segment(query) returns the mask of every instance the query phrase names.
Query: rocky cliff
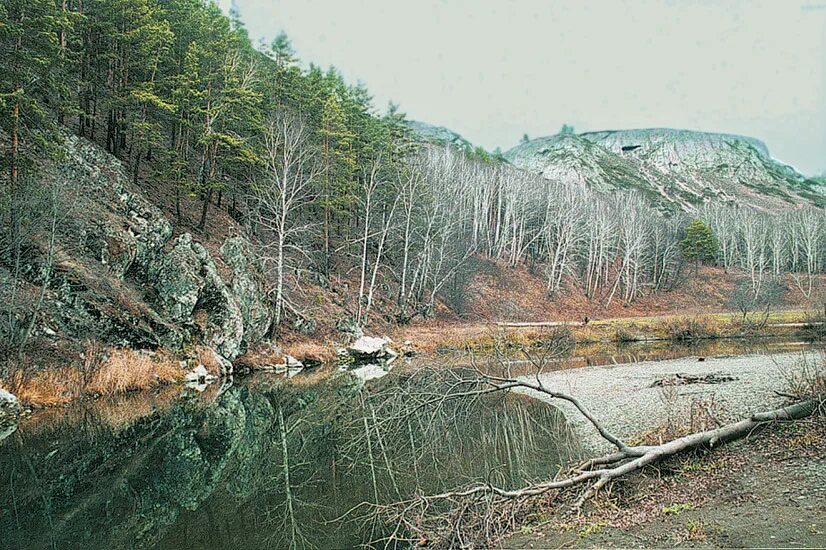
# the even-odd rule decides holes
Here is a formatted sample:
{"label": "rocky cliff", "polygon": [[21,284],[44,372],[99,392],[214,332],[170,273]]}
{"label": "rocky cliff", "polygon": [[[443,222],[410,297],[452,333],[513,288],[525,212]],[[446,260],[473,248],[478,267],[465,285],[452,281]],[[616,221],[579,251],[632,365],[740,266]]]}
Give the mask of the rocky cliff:
{"label": "rocky cliff", "polygon": [[[44,306],[34,326],[39,339],[75,341],[91,337],[111,344],[147,349],[162,347],[177,349],[193,344],[206,344],[227,360],[232,360],[252,343],[261,339],[269,329],[271,316],[261,285],[262,277],[248,241],[241,235],[226,237],[220,247],[213,246],[211,251],[190,233],[177,231],[169,219],[137,190],[131,190],[122,163],[93,144],[67,134],[59,160],[39,166],[39,181],[48,182],[64,195],[54,248],[55,268],[49,272],[44,259],[48,236],[41,227],[40,249],[26,253],[18,276],[29,295],[37,295],[45,285]],[[11,281],[14,273],[8,259],[0,262],[0,278]]]}
{"label": "rocky cliff", "polygon": [[669,129],[645,129],[640,130],[608,131],[566,135],[557,135],[534,139],[516,146],[505,153],[505,158],[515,166],[558,181],[586,185],[598,190],[636,189],[666,209],[680,208],[691,210],[698,205],[711,200],[750,205],[757,208],[771,210],[801,204],[826,205],[826,187],[819,181],[807,178],[772,158],[765,144],[755,139],[741,136]]}

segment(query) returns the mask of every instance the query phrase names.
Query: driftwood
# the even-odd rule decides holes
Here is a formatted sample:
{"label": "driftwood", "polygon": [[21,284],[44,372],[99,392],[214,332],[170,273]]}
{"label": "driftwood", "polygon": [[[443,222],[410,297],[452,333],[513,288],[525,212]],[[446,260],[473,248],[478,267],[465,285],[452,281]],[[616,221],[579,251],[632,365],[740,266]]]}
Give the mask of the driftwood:
{"label": "driftwood", "polygon": [[403,533],[418,537],[430,530],[423,524],[443,521],[439,538],[448,537],[437,544],[445,546],[487,544],[516,525],[516,512],[537,496],[556,490],[583,490],[574,501],[573,512],[581,513],[583,505],[611,482],[670,457],[702,449],[711,449],[748,436],[756,430],[775,422],[792,421],[807,417],[819,410],[826,411],[826,396],[800,401],[784,407],[754,414],[740,421],[713,429],[683,436],[659,445],[630,445],[604,427],[574,396],[544,387],[538,375],[535,382],[484,374],[484,386],[472,391],[460,391],[439,399],[460,398],[519,389],[533,391],[571,403],[616,450],[608,454],[587,460],[550,480],[510,490],[486,483],[432,495],[420,495],[387,505],[372,504],[370,516],[394,526],[393,533],[385,542],[389,544]]}
{"label": "driftwood", "polygon": [[658,387],[677,386],[695,384],[718,384],[737,380],[737,378],[729,375],[712,373],[705,375],[699,375],[681,374],[679,373],[671,377],[659,379],[652,383],[650,387]]}
{"label": "driftwood", "polygon": [[706,448],[710,449],[747,436],[760,427],[773,422],[795,420],[810,416],[821,407],[826,406],[826,398],[810,399],[777,409],[755,414],[746,419],[711,430],[692,434],[658,445],[629,445],[608,430],[574,397],[565,393],[554,391],[544,386],[541,381],[529,382],[521,380],[500,378],[484,375],[491,387],[485,393],[521,388],[538,392],[553,398],[570,402],[583,414],[604,439],[617,448],[616,452],[592,459],[572,469],[569,476],[513,490],[506,490],[487,484],[482,484],[462,490],[448,492],[419,498],[433,501],[488,494],[509,498],[517,498],[542,494],[550,490],[567,488],[587,483],[592,483],[576,502],[576,508],[580,509],[584,503],[608,483],[617,478],[669,457],[690,451]]}

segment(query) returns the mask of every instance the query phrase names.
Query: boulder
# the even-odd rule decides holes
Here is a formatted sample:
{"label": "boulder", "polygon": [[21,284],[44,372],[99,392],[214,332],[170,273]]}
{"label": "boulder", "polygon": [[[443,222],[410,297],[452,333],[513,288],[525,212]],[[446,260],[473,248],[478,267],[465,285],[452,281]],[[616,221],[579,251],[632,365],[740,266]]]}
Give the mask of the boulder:
{"label": "boulder", "polygon": [[16,425],[19,421],[22,410],[22,408],[16,396],[0,388],[0,431],[5,431],[6,429]]}
{"label": "boulder", "polygon": [[288,369],[297,368],[303,368],[304,364],[299,360],[292,356],[287,353],[284,357],[285,365]]}
{"label": "boulder", "polygon": [[389,347],[389,343],[387,339],[367,336],[361,336],[347,348],[348,353],[356,359],[359,360],[382,359],[393,358],[398,355],[393,349]]}
{"label": "boulder", "polygon": [[185,375],[185,381],[188,383],[197,383],[202,384],[216,379],[215,375],[211,375],[203,365],[199,365],[191,371]]}
{"label": "boulder", "polygon": [[218,274],[215,264],[208,252],[200,243],[194,242],[190,234],[185,233],[173,241],[168,252],[159,256],[150,266],[149,273],[157,293],[157,304],[165,314],[174,321],[194,328],[201,341],[216,350],[225,358],[232,360],[241,353],[244,333],[244,321],[242,312],[237,300]]}
{"label": "boulder", "polygon": [[226,239],[220,250],[222,257],[233,273],[230,289],[237,301],[244,321],[244,333],[243,338],[245,347],[262,340],[269,330],[273,319],[273,315],[265,299],[265,293],[259,280],[262,269],[258,263],[252,250],[252,246],[247,239],[239,236]]}

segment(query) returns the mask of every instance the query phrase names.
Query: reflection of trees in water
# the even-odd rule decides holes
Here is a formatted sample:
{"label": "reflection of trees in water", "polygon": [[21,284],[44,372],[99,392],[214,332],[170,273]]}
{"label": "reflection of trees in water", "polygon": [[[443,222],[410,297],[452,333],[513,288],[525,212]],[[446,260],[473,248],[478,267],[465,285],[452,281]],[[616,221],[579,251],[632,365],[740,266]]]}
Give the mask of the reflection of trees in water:
{"label": "reflection of trees in water", "polygon": [[499,485],[517,487],[527,482],[553,475],[576,450],[577,446],[561,415],[555,408],[523,396],[483,396],[477,399],[459,399],[424,405],[421,396],[446,394],[445,387],[453,379],[436,373],[420,374],[413,377],[400,377],[387,382],[385,388],[372,393],[362,392],[359,409],[342,426],[341,456],[347,467],[349,484],[346,493],[361,487],[360,499],[351,499],[351,506],[363,501],[378,503],[393,502],[415,493],[433,493],[474,481],[490,481]]}
{"label": "reflection of trees in water", "polygon": [[95,414],[85,416],[82,429],[50,430],[41,425],[31,434],[24,429],[0,448],[0,530],[10,545],[27,543],[34,546],[123,548],[137,545],[168,548],[265,547],[347,547],[372,538],[379,526],[348,521],[328,524],[361,502],[390,502],[412,494],[450,488],[471,480],[489,480],[502,485],[516,485],[553,474],[566,453],[569,435],[556,410],[543,403],[515,396],[449,401],[436,406],[421,406],[415,394],[443,391],[448,379],[432,375],[385,377],[374,390],[360,389],[350,380],[340,379],[312,387],[282,386],[254,391],[236,386],[207,406],[183,401],[125,424],[96,429]]}

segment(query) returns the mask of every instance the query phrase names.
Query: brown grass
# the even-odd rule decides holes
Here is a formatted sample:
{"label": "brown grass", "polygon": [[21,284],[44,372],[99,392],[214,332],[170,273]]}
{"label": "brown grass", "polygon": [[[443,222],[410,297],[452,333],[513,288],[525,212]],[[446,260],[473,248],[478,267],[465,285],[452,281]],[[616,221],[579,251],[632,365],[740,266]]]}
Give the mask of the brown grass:
{"label": "brown grass", "polygon": [[817,353],[809,355],[803,355],[799,361],[799,368],[780,372],[785,380],[785,393],[798,399],[811,399],[815,398],[826,399],[826,347]]}
{"label": "brown grass", "polygon": [[297,342],[286,345],[284,351],[301,362],[306,365],[321,365],[334,364],[337,360],[337,355],[332,346],[315,343],[307,341],[302,342]]}
{"label": "brown grass", "polygon": [[660,389],[660,396],[666,415],[662,422],[656,427],[636,435],[630,443],[634,445],[661,445],[668,441],[693,433],[700,432],[718,427],[726,421],[730,420],[724,408],[712,398],[707,400],[696,397],[689,399],[681,398],[677,386],[665,386]]}
{"label": "brown grass", "polygon": [[162,353],[151,355],[127,349],[118,349],[111,352],[108,360],[97,369],[92,375],[89,383],[86,387],[86,393],[101,395],[115,395],[178,382],[183,379],[184,373],[178,362]]}
{"label": "brown grass", "polygon": [[235,359],[234,364],[234,368],[235,372],[252,372],[265,369],[274,365],[283,365],[285,361],[284,355],[278,347],[269,345],[258,345]]}
{"label": "brown grass", "polygon": [[[120,348],[106,350],[97,343],[88,343],[86,350],[78,363],[37,369],[32,367],[14,368],[2,385],[17,396],[20,401],[27,406],[36,408],[61,406],[84,396],[114,396],[182,381],[184,373],[176,359],[170,355],[162,352],[152,354]],[[24,358],[21,364],[28,364]]]}
{"label": "brown grass", "polygon": [[82,385],[82,377],[80,369],[73,367],[47,368],[36,372],[25,369],[14,370],[3,385],[16,395],[22,404],[32,407],[51,407],[64,405],[78,397],[77,388]]}
{"label": "brown grass", "polygon": [[217,357],[215,351],[208,347],[199,345],[195,349],[196,356],[200,364],[204,366],[208,373],[217,377],[222,375],[222,366]]}
{"label": "brown grass", "polygon": [[722,331],[716,322],[712,319],[708,317],[703,317],[696,316],[692,317],[678,317],[666,320],[664,324],[664,329],[669,339],[678,342],[686,342],[699,339],[713,338],[721,336]]}

